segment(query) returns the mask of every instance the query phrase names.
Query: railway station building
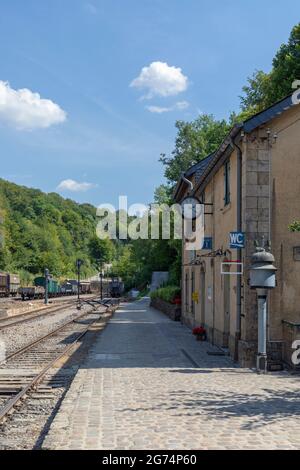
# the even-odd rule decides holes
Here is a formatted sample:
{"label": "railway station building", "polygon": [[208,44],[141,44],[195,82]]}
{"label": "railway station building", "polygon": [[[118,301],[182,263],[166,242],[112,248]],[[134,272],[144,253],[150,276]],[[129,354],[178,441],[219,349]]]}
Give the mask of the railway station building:
{"label": "railway station building", "polygon": [[[289,96],[239,125],[235,125],[217,151],[188,169],[175,188],[174,199],[178,204],[188,195],[193,195],[205,203],[204,230],[205,239],[202,249],[194,251],[187,250],[185,239],[182,246],[182,321],[191,327],[203,325],[206,330],[209,341],[223,348],[244,367],[254,367],[257,348],[257,293],[249,288],[249,268],[255,239],[261,244],[269,239],[275,260],[277,285],[268,295],[268,319],[267,323],[268,357],[270,364],[291,363],[293,341],[300,338],[300,232],[290,232],[289,225],[295,220],[300,220],[300,106]],[[241,247],[235,248],[236,233],[240,234]],[[243,265],[235,265],[230,265],[230,261],[239,261]],[[193,183],[192,191],[186,179]]]}

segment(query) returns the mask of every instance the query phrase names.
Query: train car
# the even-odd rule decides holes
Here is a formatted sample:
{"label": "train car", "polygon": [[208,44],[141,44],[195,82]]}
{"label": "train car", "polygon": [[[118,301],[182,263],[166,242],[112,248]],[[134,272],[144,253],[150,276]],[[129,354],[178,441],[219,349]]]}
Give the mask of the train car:
{"label": "train car", "polygon": [[[48,296],[50,297],[54,297],[58,295],[59,295],[59,285],[57,281],[50,277],[48,280]],[[45,277],[41,276],[34,278],[34,285],[37,286],[41,286],[45,288]]]}
{"label": "train car", "polygon": [[99,293],[100,291],[100,280],[92,280],[90,283],[90,288],[92,293]]}
{"label": "train car", "polygon": [[124,291],[124,283],[118,278],[112,278],[112,279],[109,283],[109,292],[111,297],[120,297]]}
{"label": "train car", "polygon": [[7,297],[11,295],[14,296],[16,295],[20,286],[20,279],[18,275],[16,274],[12,274],[4,272],[0,272],[0,296],[5,297]]}
{"label": "train car", "polygon": [[18,292],[21,297],[23,301],[26,300],[39,299],[44,298],[45,294],[45,288],[42,286],[27,286],[23,287],[18,287]]}
{"label": "train car", "polygon": [[73,293],[73,289],[72,284],[66,281],[61,284],[61,294],[64,295],[72,295]]}
{"label": "train car", "polygon": [[[100,280],[92,280],[90,283],[90,289],[91,293],[94,293],[99,294],[101,289],[101,285]],[[107,296],[108,298],[109,294],[109,284],[110,280],[106,278],[103,278],[102,281],[102,289],[103,295]]]}
{"label": "train car", "polygon": [[72,289],[72,294],[77,294],[78,292],[78,281],[75,279],[67,279],[67,281],[70,285],[71,283]]}
{"label": "train car", "polygon": [[10,273],[8,274],[9,290],[9,294],[13,296],[16,296],[18,292],[18,290],[20,286],[20,279],[19,275]]}
{"label": "train car", "polygon": [[83,294],[87,294],[91,293],[91,283],[88,281],[81,281],[80,284],[80,292]]}
{"label": "train car", "polygon": [[9,296],[9,278],[7,273],[1,272],[0,275],[0,295],[1,297],[5,297]]}

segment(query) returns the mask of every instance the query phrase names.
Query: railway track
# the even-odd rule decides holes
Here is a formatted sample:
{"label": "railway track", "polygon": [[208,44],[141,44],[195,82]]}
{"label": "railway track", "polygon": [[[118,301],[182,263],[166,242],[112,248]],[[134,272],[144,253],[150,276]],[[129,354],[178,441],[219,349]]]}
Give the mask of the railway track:
{"label": "railway track", "polygon": [[[75,300],[74,298],[70,300],[64,300],[62,305],[54,305],[48,308],[42,307],[31,312],[25,312],[14,316],[9,318],[0,319],[0,330],[13,326],[25,323],[34,319],[40,319],[50,314],[60,311],[77,303],[77,297]],[[92,300],[98,297],[94,296],[87,299]]]}
{"label": "railway track", "polygon": [[[102,312],[93,312],[90,310],[65,323],[49,333],[6,357],[5,361],[0,362],[0,424],[6,421],[7,417],[20,407],[27,396],[37,393],[37,398],[41,397],[44,398],[53,388],[62,386],[65,379],[64,375],[59,373],[51,374],[51,370],[56,364],[60,360],[69,353],[87,332],[92,324],[99,319]],[[47,384],[40,388],[39,385],[48,373],[50,376],[47,380]]]}

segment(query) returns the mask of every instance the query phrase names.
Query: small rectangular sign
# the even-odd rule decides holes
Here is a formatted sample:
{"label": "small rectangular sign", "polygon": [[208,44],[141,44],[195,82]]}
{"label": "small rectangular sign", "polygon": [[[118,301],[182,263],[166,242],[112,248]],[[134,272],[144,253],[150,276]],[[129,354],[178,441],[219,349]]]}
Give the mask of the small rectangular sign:
{"label": "small rectangular sign", "polygon": [[202,250],[212,250],[212,237],[204,237],[202,248]]}
{"label": "small rectangular sign", "polygon": [[245,246],[245,236],[244,232],[230,232],[229,237],[230,235],[230,248],[244,248]]}

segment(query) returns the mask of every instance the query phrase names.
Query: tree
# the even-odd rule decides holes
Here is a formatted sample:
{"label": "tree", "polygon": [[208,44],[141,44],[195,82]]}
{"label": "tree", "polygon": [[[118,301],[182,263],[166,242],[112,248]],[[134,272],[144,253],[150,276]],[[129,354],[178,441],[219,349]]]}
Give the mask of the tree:
{"label": "tree", "polygon": [[186,171],[189,167],[201,160],[217,149],[220,144],[225,137],[229,130],[229,124],[224,120],[217,121],[212,115],[204,114],[191,122],[177,121],[175,125],[177,129],[177,134],[175,142],[175,148],[172,152],[171,157],[167,157],[165,154],[161,154],[160,161],[164,166],[165,170],[164,174],[170,186],[176,184],[182,172]]}
{"label": "tree", "polygon": [[102,264],[107,263],[111,261],[115,252],[114,246],[111,240],[107,238],[103,239],[99,239],[96,235],[90,239],[89,244],[89,250],[90,256],[92,260],[92,264],[98,269],[100,268]]}
{"label": "tree", "polygon": [[253,76],[248,79],[248,85],[243,88],[244,95],[241,98],[241,105],[242,113],[239,117],[244,119],[260,111],[278,101],[293,92],[292,84],[296,80],[300,80],[300,22],[292,30],[287,44],[282,44],[275,56],[272,63],[272,69],[270,73],[266,73],[260,70],[255,72]]}
{"label": "tree", "polygon": [[243,87],[244,96],[240,97],[241,102],[241,106],[242,112],[238,115],[237,120],[242,121],[253,115],[268,106],[268,92],[270,85],[270,75],[260,70],[256,70],[252,76],[247,79],[248,85]]}
{"label": "tree", "polygon": [[125,288],[128,289],[133,286],[134,286],[135,282],[135,277],[138,270],[137,264],[135,263],[133,253],[133,249],[132,245],[127,244],[119,247],[119,254],[118,258],[114,260],[112,264],[111,275],[121,277],[125,285]]}
{"label": "tree", "polygon": [[154,192],[154,203],[159,204],[168,204],[172,202],[172,188],[169,187],[169,186],[162,184],[156,188]]}
{"label": "tree", "polygon": [[[65,199],[54,193],[46,194],[38,190],[24,187],[0,179],[0,243],[2,234],[3,241],[0,245],[0,266],[1,270],[20,273],[24,282],[39,274],[43,274],[45,266],[49,269],[53,275],[59,278],[73,277],[77,274],[75,262],[77,257],[84,260],[84,264],[82,268],[82,275],[87,277],[95,273],[95,253],[90,248],[95,237],[96,219],[96,208],[88,204],[79,204],[69,199]],[[110,240],[102,243],[106,260],[108,252],[110,257],[114,255],[114,244]]]}

